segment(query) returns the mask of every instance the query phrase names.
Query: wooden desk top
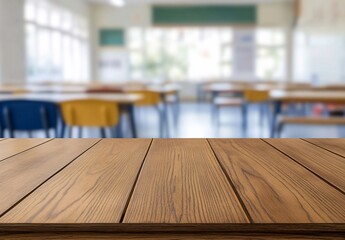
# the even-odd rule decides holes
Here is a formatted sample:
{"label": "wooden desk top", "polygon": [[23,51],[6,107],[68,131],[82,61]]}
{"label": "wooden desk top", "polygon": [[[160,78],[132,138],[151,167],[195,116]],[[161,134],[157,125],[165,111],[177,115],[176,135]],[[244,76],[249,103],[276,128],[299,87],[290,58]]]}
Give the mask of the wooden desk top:
{"label": "wooden desk top", "polygon": [[343,239],[345,232],[345,139],[269,139],[265,140],[257,139],[121,139],[4,139],[0,143],[0,235],[18,239],[24,236],[39,236],[62,237],[68,239],[98,239],[104,237],[122,236],[122,239],[149,239],[153,236],[169,239],[208,239],[211,235],[213,239],[302,239],[303,235],[312,239]]}
{"label": "wooden desk top", "polygon": [[315,102],[332,103],[336,103],[345,104],[345,91],[315,91],[311,90],[299,91],[291,91],[275,90],[277,91],[272,91],[270,92],[270,96],[272,100],[278,100],[288,102],[308,102],[312,103]]}
{"label": "wooden desk top", "polygon": [[32,93],[30,94],[16,94],[14,95],[0,94],[0,100],[15,100],[19,99],[24,100],[38,100],[55,102],[59,103],[59,102],[75,100],[90,99],[95,99],[111,101],[118,103],[129,104],[139,101],[143,97],[139,94],[120,93],[104,94],[81,93],[79,94],[69,93],[57,94],[59,93],[43,94]]}
{"label": "wooden desk top", "polygon": [[243,92],[249,89],[252,90],[265,90],[270,91],[279,89],[282,90],[291,90],[306,89],[310,89],[313,87],[308,84],[288,83],[269,83],[253,82],[251,83],[246,82],[242,83],[218,83],[208,84],[204,86],[204,90],[208,92],[227,93],[239,92]]}
{"label": "wooden desk top", "polygon": [[177,93],[181,88],[177,85],[147,85],[149,86],[141,85],[134,85],[126,84],[118,85],[96,84],[72,85],[62,85],[56,84],[54,85],[16,85],[0,86],[0,93],[34,93],[39,94],[37,93],[44,94],[52,93],[59,94],[81,94],[86,93],[90,90],[98,89],[107,90],[117,90],[125,92],[134,91],[148,90],[159,93],[164,94]]}

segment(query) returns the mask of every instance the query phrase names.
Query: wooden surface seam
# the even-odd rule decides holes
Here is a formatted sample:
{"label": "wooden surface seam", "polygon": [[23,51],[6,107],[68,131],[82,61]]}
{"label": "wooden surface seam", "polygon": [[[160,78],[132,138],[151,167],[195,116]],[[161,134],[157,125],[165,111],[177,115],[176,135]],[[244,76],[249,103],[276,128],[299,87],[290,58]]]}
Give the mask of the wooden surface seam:
{"label": "wooden surface seam", "polygon": [[0,219],[1,223],[18,223],[18,222],[30,224],[43,222],[53,224],[60,223],[77,224],[100,223],[104,224],[119,223],[140,168],[152,139],[104,139],[92,147],[87,151],[53,177],[19,204],[6,215]]}
{"label": "wooden surface seam", "polygon": [[225,169],[224,166],[218,158],[215,151],[209,141],[209,139],[207,139],[207,141],[208,145],[212,152],[213,152],[214,156],[223,172],[231,186],[237,197],[247,217],[252,224],[254,223],[253,219],[250,214],[244,202],[236,188],[231,178]]}
{"label": "wooden surface seam", "polygon": [[151,148],[153,141],[153,139],[152,138],[148,148],[141,165],[136,178],[132,188],[126,204],[120,219],[120,223],[123,223],[125,216],[126,213],[130,202],[132,198],[134,192],[137,185],[138,180],[143,169],[143,167],[147,158],[149,152]]}
{"label": "wooden surface seam", "polygon": [[210,142],[219,158],[235,185],[238,191],[255,223],[328,223],[337,224],[344,223],[345,219],[345,198],[343,194],[320,178],[294,161],[290,158],[260,139],[211,139]]}
{"label": "wooden surface seam", "polygon": [[[51,141],[55,139],[2,139],[0,145],[0,146],[4,152],[4,148],[6,148],[6,153],[1,152],[0,157],[0,162],[10,159],[10,158],[26,152],[34,148],[38,147]],[[23,146],[21,146],[18,142],[27,143]]]}
{"label": "wooden surface seam", "polygon": [[[27,186],[27,182],[21,182],[17,183],[17,186],[12,186],[12,188],[24,189],[28,192],[20,192],[20,190],[14,191],[15,196],[10,196],[9,200],[5,198],[0,199],[1,204],[0,207],[0,220],[9,212],[13,209],[25,199],[42,186],[54,176],[60,172],[79,157],[89,150],[95,145],[102,140],[94,140],[96,141],[88,146],[84,145],[85,149],[81,152],[78,152],[75,156],[68,160],[60,166],[56,166],[56,169],[53,169],[51,173],[50,173],[45,177],[40,180],[35,180],[38,184],[31,183]],[[5,164],[7,166],[11,166],[15,158],[24,157],[20,155],[18,155],[13,157],[9,160],[4,162],[0,162],[1,164]],[[4,188],[7,181],[12,179],[0,179],[0,183],[2,183]],[[31,151],[27,151],[26,154],[30,154],[34,151],[32,148]],[[54,142],[49,140],[45,145]],[[22,180],[20,176],[16,177],[21,180]],[[32,157],[35,158],[35,153]],[[34,165],[29,167],[34,168]],[[6,168],[4,171],[8,171]],[[28,178],[26,181],[30,181]],[[13,179],[15,181],[18,179]],[[36,150],[39,148],[35,148]],[[1,168],[0,166],[0,170],[2,170]],[[4,177],[6,177],[6,173],[5,175]],[[29,177],[33,177],[32,175]],[[2,191],[4,189],[0,189]],[[10,184],[12,183],[7,183]]]}
{"label": "wooden surface seam", "polygon": [[[321,148],[330,152],[341,157],[345,158],[345,142],[344,144],[344,148],[339,148],[339,146],[330,146],[329,144],[325,145],[325,141],[329,142],[333,142],[335,140],[339,140],[337,139],[304,139],[304,138],[300,140],[302,140],[311,144],[317,147]],[[322,141],[322,145],[321,143]]]}
{"label": "wooden surface seam", "polygon": [[205,139],[154,139],[133,194],[126,213],[123,223],[142,224],[158,223],[173,224],[190,224],[197,223],[201,224],[220,223],[249,223],[249,220],[244,212],[239,201],[227,179],[214,156]]}
{"label": "wooden surface seam", "polygon": [[[0,193],[0,232],[3,230],[9,234],[22,233],[40,234],[42,228],[48,233],[83,233],[87,232],[116,234],[139,233],[145,232],[157,234],[184,233],[198,232],[201,236],[210,233],[266,234],[273,233],[316,235],[345,234],[345,139],[153,139],[144,139],[13,139],[0,141]],[[12,155],[5,161],[1,161],[1,156]]]}
{"label": "wooden surface seam", "polygon": [[[285,139],[284,141],[286,145],[282,146],[281,144],[281,140],[261,139],[266,143],[276,150],[280,152],[285,155],[298,164],[302,167],[309,171],[332,187],[336,189],[340,192],[345,195],[345,175],[340,173],[343,172],[345,168],[345,159],[341,156],[327,150],[314,145],[306,141],[296,143],[294,147],[292,143],[288,145],[288,141],[295,141],[298,139]],[[326,156],[330,157],[333,156],[333,161],[337,160],[343,163],[343,168],[332,168],[328,158]],[[296,152],[301,148],[299,147],[304,147],[303,151],[306,157]],[[306,155],[312,155],[308,152],[312,150],[318,153],[311,153],[315,156],[313,157]],[[318,165],[322,161],[324,161],[320,168]],[[321,154],[321,150],[323,152],[321,157],[316,154]],[[304,148],[310,147],[310,146],[314,147],[307,149]],[[305,145],[302,144],[305,143]]]}

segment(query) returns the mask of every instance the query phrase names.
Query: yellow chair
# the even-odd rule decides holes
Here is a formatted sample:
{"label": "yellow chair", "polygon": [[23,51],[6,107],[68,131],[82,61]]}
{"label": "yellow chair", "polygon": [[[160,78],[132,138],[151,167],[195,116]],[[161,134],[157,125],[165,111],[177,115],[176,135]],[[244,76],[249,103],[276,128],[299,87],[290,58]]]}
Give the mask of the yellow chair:
{"label": "yellow chair", "polygon": [[161,100],[160,94],[152,91],[146,90],[139,90],[137,91],[130,91],[130,93],[139,94],[142,96],[141,100],[140,100],[136,102],[136,106],[157,106],[160,104]]}
{"label": "yellow chair", "polygon": [[245,100],[250,103],[263,103],[268,101],[269,99],[269,91],[267,90],[254,90],[250,89],[245,91]]}
{"label": "yellow chair", "polygon": [[159,117],[159,122],[160,120],[159,126],[160,130],[160,137],[163,138],[164,136],[164,131],[166,131],[166,135],[169,136],[168,117],[166,106],[162,105],[161,104],[162,100],[160,94],[156,92],[148,90],[133,90],[131,91],[127,91],[135,94],[139,94],[143,97],[142,98],[141,100],[137,101],[135,105],[138,107],[153,107],[157,110]]}
{"label": "yellow chair", "polygon": [[[269,107],[268,103],[270,99],[269,91],[267,90],[262,90],[250,89],[246,89],[244,93],[244,97],[247,104],[259,104],[260,106],[260,125],[262,126],[264,122],[264,117],[266,111],[267,115],[269,114]],[[244,114],[247,115],[247,113]],[[247,117],[246,115],[245,118]],[[269,120],[269,115],[268,118]]]}
{"label": "yellow chair", "polygon": [[102,100],[81,100],[67,101],[60,104],[64,122],[70,129],[69,133],[69,137],[72,137],[72,127],[79,127],[79,136],[82,137],[82,127],[97,127],[101,128],[101,134],[104,139],[106,137],[105,128],[114,128],[119,124],[120,118],[119,106],[116,103]]}

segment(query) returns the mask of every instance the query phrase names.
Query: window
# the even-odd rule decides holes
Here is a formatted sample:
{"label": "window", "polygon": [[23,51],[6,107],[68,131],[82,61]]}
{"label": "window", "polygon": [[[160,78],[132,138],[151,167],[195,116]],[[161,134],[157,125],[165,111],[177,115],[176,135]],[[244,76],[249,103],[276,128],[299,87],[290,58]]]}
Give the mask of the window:
{"label": "window", "polygon": [[27,77],[30,82],[51,81],[68,81],[80,82],[89,80],[89,32],[87,19],[77,14],[73,13],[54,4],[48,0],[26,0],[25,10],[26,30],[27,66]]}
{"label": "window", "polygon": [[130,51],[131,79],[151,79],[155,81],[171,80],[175,81],[192,80],[199,80],[205,78],[209,78],[230,77],[232,73],[232,30],[225,28],[153,28],[147,29],[133,28],[128,31],[129,47]]}
{"label": "window", "polygon": [[[196,81],[204,79],[227,79],[239,77],[234,75],[233,66],[236,59],[234,59],[234,30],[229,27],[177,27],[175,28],[151,28],[147,29],[135,28],[129,29],[128,34],[128,45],[130,53],[131,78],[136,80],[145,79],[150,79],[154,81],[170,80],[175,81]],[[286,78],[286,36],[283,30],[277,29],[256,29],[257,38],[256,55],[256,70],[253,74],[258,79],[273,80]]]}
{"label": "window", "polygon": [[277,29],[257,29],[257,51],[256,70],[256,74],[257,78],[267,80],[281,80],[285,79],[286,75],[286,36],[283,30]]}

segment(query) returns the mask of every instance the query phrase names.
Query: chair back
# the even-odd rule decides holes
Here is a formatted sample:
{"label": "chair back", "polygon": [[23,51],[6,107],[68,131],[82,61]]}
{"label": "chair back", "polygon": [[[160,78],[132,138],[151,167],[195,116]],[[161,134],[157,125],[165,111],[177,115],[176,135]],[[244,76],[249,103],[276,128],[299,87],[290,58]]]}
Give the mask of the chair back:
{"label": "chair back", "polygon": [[89,100],[81,100],[67,101],[60,104],[64,122],[69,126],[90,127],[113,127],[119,123],[119,116],[120,116],[118,104],[109,101],[99,100],[95,100],[91,99]]}
{"label": "chair back", "polygon": [[11,132],[16,131],[29,131],[42,130],[57,129],[58,122],[60,117],[60,113],[59,108],[55,103],[42,101],[20,100],[10,100],[6,101],[0,101],[0,125],[2,130],[7,129]]}
{"label": "chair back", "polygon": [[258,103],[267,102],[269,100],[270,94],[269,96],[269,91],[265,90],[246,90],[245,93],[245,100],[248,102],[254,103]]}
{"label": "chair back", "polygon": [[137,101],[135,105],[138,106],[154,106],[160,104],[161,101],[160,94],[152,91],[146,90],[140,90],[136,91],[130,91],[130,93],[139,94],[143,97],[138,101]]}

